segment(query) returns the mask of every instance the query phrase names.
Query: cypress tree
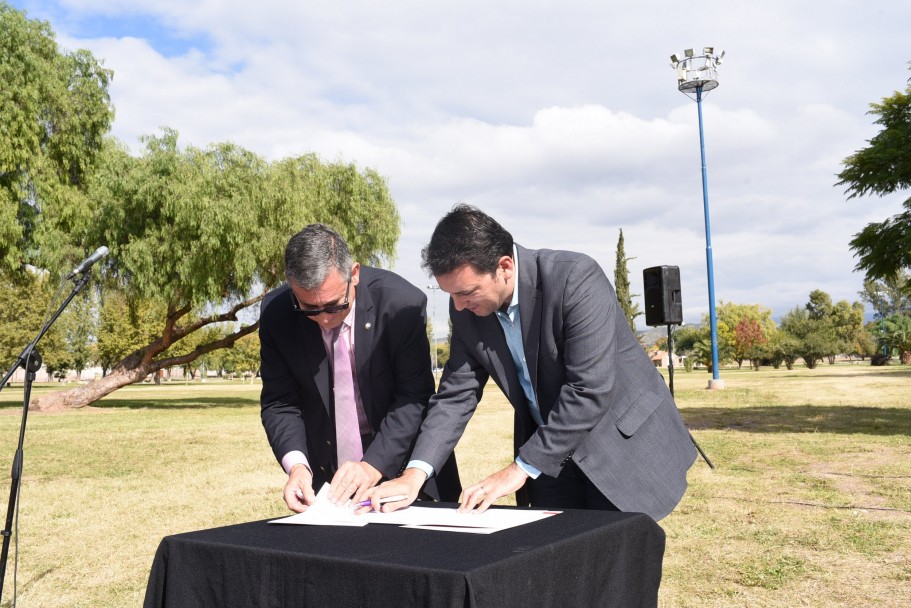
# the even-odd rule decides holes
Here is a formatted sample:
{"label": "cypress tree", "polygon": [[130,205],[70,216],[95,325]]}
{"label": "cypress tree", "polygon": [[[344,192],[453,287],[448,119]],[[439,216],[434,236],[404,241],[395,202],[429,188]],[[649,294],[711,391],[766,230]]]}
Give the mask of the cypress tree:
{"label": "cypress tree", "polygon": [[617,298],[622,309],[634,334],[636,331],[634,319],[642,314],[638,305],[633,303],[630,288],[629,276],[627,265],[628,260],[634,258],[627,258],[625,252],[623,231],[621,227],[617,246],[614,282]]}

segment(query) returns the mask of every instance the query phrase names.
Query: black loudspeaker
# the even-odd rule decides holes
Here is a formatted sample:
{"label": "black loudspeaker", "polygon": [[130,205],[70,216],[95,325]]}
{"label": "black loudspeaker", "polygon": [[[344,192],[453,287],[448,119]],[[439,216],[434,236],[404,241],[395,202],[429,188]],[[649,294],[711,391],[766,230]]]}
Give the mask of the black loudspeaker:
{"label": "black loudspeaker", "polygon": [[679,268],[675,266],[658,266],[643,270],[646,326],[682,325],[682,306]]}

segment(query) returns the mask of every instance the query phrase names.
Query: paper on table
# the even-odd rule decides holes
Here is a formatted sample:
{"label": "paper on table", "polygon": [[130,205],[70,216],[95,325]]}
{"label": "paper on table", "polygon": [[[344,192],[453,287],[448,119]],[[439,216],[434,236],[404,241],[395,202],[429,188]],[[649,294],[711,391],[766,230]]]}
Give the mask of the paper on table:
{"label": "paper on table", "polygon": [[360,516],[374,523],[398,524],[404,527],[475,533],[490,533],[534,522],[559,513],[558,511],[527,510],[521,509],[489,509],[482,513],[460,513],[454,508],[411,507],[391,513],[379,513],[373,512]]}
{"label": "paper on table", "polygon": [[490,509],[482,513],[460,513],[454,508],[435,508],[411,506],[405,509],[387,513],[372,511],[362,515],[354,515],[354,507],[349,504],[342,506],[334,505],[328,498],[329,487],[327,483],[321,488],[314,502],[305,512],[269,522],[269,523],[286,524],[352,526],[363,526],[369,523],[397,525],[408,528],[483,534],[487,534],[536,521],[561,512],[555,511],[512,509]]}
{"label": "paper on table", "polygon": [[276,520],[269,521],[268,523],[285,524],[349,526],[363,527],[369,522],[354,514],[354,508],[349,502],[344,505],[336,505],[329,500],[329,484],[324,484],[317,494],[314,502],[304,512]]}

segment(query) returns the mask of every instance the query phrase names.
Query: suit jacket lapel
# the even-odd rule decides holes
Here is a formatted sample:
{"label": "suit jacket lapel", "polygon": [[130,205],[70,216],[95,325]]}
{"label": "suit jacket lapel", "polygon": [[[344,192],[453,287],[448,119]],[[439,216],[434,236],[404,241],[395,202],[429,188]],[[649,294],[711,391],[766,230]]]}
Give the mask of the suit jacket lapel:
{"label": "suit jacket lapel", "polygon": [[373,427],[373,404],[370,377],[370,362],[374,338],[376,334],[376,312],[370,292],[365,283],[361,283],[356,288],[354,328],[354,343],[357,381],[362,404],[367,417]]}
{"label": "suit jacket lapel", "polygon": [[478,333],[481,342],[480,347],[484,350],[491,365],[490,372],[509,401],[514,405],[523,404],[525,399],[505,336],[503,329],[495,313],[485,317],[477,317]]}
{"label": "suit jacket lapel", "polygon": [[541,307],[542,300],[540,291],[536,252],[516,245],[519,261],[519,307],[521,319],[523,343],[532,389],[538,396],[538,359],[541,319],[542,312]]}
{"label": "suit jacket lapel", "polygon": [[320,327],[310,319],[298,313],[298,330],[299,338],[298,342],[304,350],[304,359],[307,363],[308,369],[297,370],[303,376],[311,374],[318,390],[324,407],[328,415],[332,417],[332,382],[330,362],[324,344]]}
{"label": "suit jacket lapel", "polygon": [[512,358],[503,328],[495,313],[485,317],[477,317],[465,311],[475,319],[479,344],[479,348],[483,350],[491,367],[487,369],[515,411],[514,439],[516,451],[530,436],[533,423],[528,408],[524,391],[519,380],[518,372]]}
{"label": "suit jacket lapel", "polygon": [[477,319],[481,346],[485,352],[490,363],[490,373],[515,411],[514,439],[516,454],[518,449],[530,436],[533,423],[527,404],[525,395],[519,380],[518,371],[515,366],[505,336],[503,329],[495,314]]}

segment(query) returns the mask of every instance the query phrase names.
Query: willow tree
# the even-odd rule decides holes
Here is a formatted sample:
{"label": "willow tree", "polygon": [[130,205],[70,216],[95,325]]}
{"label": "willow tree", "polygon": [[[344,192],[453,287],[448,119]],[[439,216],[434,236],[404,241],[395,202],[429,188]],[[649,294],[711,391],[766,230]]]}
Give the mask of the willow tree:
{"label": "willow tree", "polygon": [[[381,264],[391,260],[399,233],[399,217],[384,180],[376,172],[344,163],[323,163],[313,154],[269,163],[250,151],[229,143],[180,149],[176,131],[166,129],[161,135],[144,137],[145,152],[134,158],[113,140],[107,142],[101,162],[87,189],[95,206],[79,225],[70,222],[71,237],[92,247],[105,244],[111,252],[99,271],[104,300],[118,297],[129,312],[142,311],[143,325],[155,331],[139,336],[119,361],[108,361],[111,371],[107,375],[75,389],[46,395],[35,403],[35,409],[47,410],[86,405],[121,387],[173,366],[184,366],[209,352],[230,346],[258,329],[258,304],[267,292],[283,281],[283,250],[289,236],[312,221],[333,225],[350,243],[354,256],[364,263]],[[203,329],[227,325],[231,332],[203,333]],[[55,230],[58,217],[41,217],[42,222]],[[199,340],[202,335],[219,336],[210,340]]]}
{"label": "willow tree", "polygon": [[65,231],[67,227],[66,215],[76,219],[88,213],[87,184],[114,116],[107,89],[113,74],[87,51],[66,52],[59,49],[48,22],[31,20],[5,2],[0,3],[0,155],[0,272],[12,280],[23,281],[30,268],[59,264],[61,259],[78,257],[84,248],[65,235],[51,247],[36,247],[37,242],[52,242],[61,235],[48,232],[37,215],[47,213],[59,216],[58,229]]}
{"label": "willow tree", "polygon": [[[120,307],[142,323],[126,342],[97,337],[108,375],[76,389],[47,395],[31,403],[37,410],[81,406],[167,367],[185,365],[216,349],[228,347],[258,328],[256,304],[283,279],[283,248],[290,235],[314,220],[330,224],[346,237],[359,261],[376,265],[392,258],[399,233],[399,216],[383,179],[374,171],[343,162],[325,163],[311,154],[270,163],[236,145],[224,143],[180,149],[175,130],[143,138],[144,150],[136,157],[107,135],[114,115],[107,88],[113,76],[87,51],[66,52],[58,48],[49,23],[34,20],[0,0],[0,283],[20,286],[40,276],[47,285],[56,284],[88,252],[104,244],[112,252],[94,271],[100,278],[102,310]],[[205,332],[214,326],[231,326],[231,332]],[[37,348],[50,348],[50,335]],[[43,309],[43,303],[28,302],[30,307]]]}

